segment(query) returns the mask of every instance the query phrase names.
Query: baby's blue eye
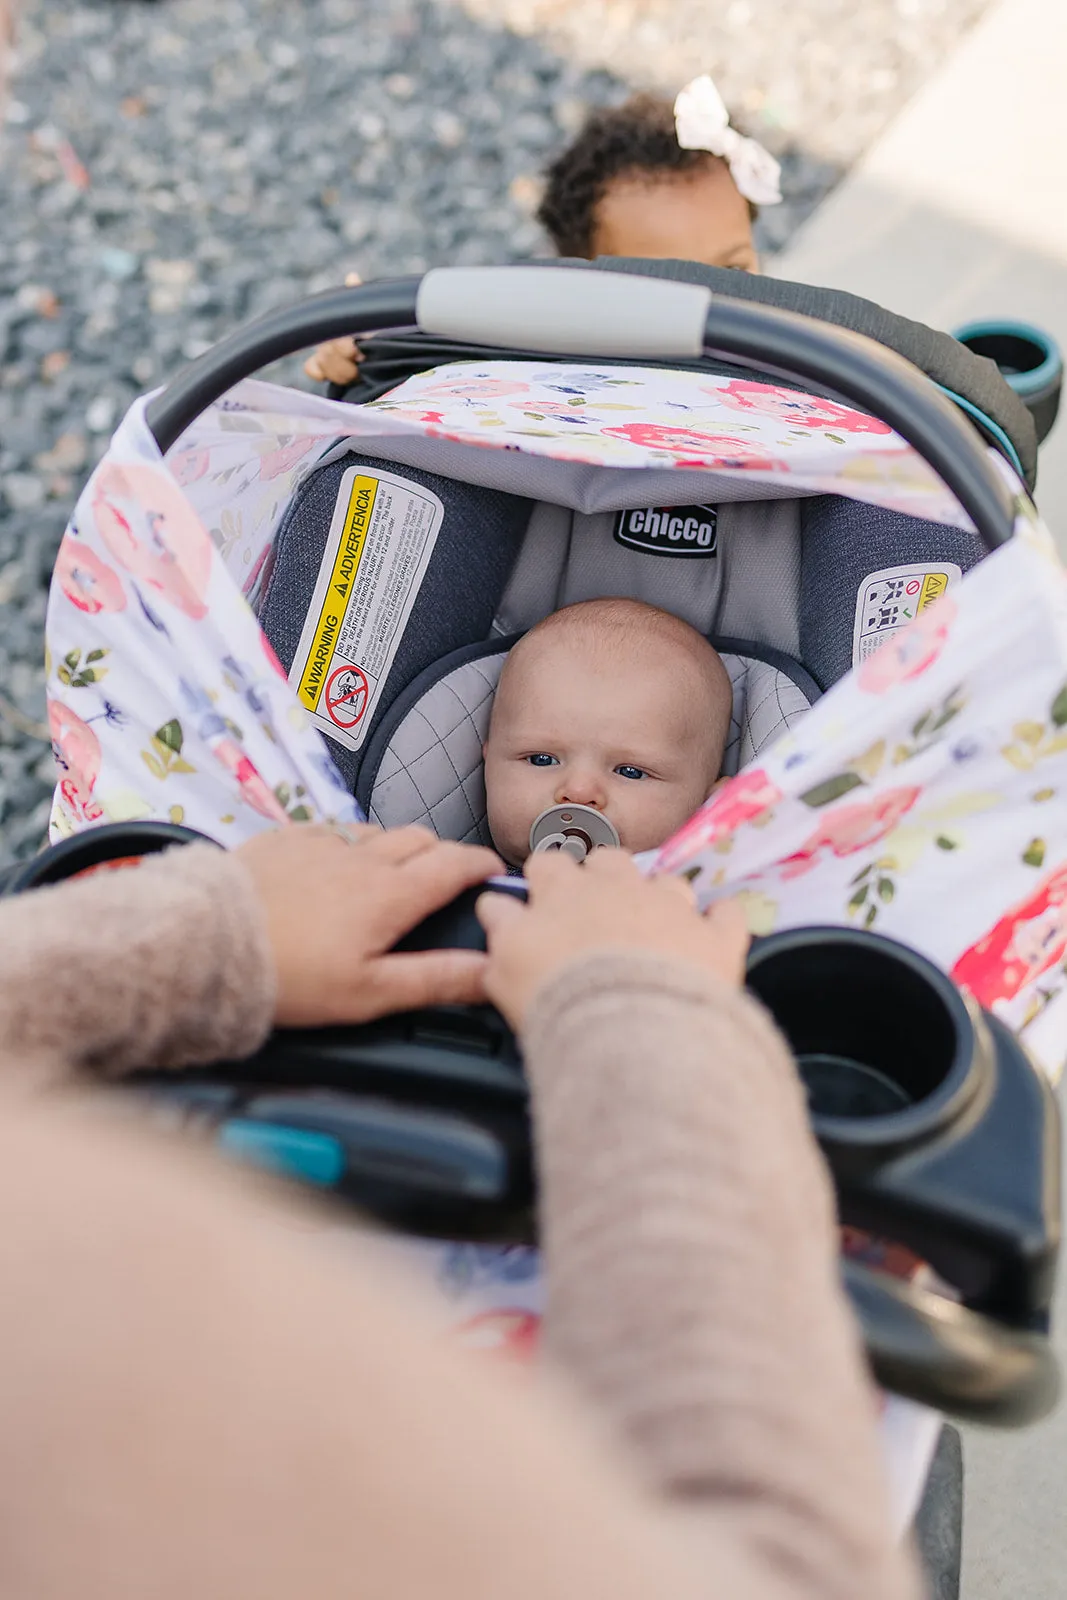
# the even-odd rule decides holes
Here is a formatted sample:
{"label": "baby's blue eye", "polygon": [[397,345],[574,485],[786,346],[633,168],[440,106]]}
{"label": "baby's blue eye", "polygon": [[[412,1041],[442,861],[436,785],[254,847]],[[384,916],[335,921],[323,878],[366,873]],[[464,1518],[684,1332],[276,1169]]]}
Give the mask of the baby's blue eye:
{"label": "baby's blue eye", "polygon": [[539,752],[527,756],[526,760],[532,766],[539,768],[544,768],[553,766],[558,764],[557,758],[550,754],[545,752]]}
{"label": "baby's blue eye", "polygon": [[646,775],[643,769],[633,765],[627,764],[619,764],[614,770],[616,774],[630,780],[636,780],[643,779]]}

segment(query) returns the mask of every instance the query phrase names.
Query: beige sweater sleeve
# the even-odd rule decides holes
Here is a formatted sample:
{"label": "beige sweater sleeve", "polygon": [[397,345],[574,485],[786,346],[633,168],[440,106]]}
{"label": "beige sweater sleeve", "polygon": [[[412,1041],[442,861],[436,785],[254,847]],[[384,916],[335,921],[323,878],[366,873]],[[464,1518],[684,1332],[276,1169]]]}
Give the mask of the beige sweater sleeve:
{"label": "beige sweater sleeve", "polygon": [[801,1087],[783,1040],[754,1001],[694,968],[645,956],[604,953],[573,967],[540,991],[528,1021],[525,1053],[535,1102],[550,1352],[596,1401],[613,1430],[630,1446],[656,1492],[688,1511],[693,1531],[707,1540],[711,1568],[728,1554],[741,1563],[732,1587],[719,1591],[709,1570],[708,1592],[747,1600],[773,1593],[812,1600],[899,1600],[918,1592],[910,1557],[893,1539],[875,1419],[876,1402],[838,1279],[838,1249],[831,1184],[808,1127]]}
{"label": "beige sweater sleeve", "polygon": [[138,868],[107,872],[0,902],[0,1088],[35,1088],[87,1070],[116,1075],[133,1069],[197,1064],[249,1054],[267,1037],[273,1009],[274,975],[263,919],[251,882],[239,857],[199,844],[146,859]]}
{"label": "beige sweater sleeve", "polygon": [[[252,1593],[289,1600],[312,1584],[322,1596],[348,1592],[353,1570],[381,1571],[381,1594],[610,1600],[914,1600],[916,1582],[888,1529],[870,1390],[837,1286],[832,1204],[788,1054],[758,1008],[698,972],[643,956],[591,956],[543,989],[525,1039],[537,1115],[552,1349],[644,1476],[643,1496],[593,1463],[564,1415],[515,1403],[485,1373],[403,1330],[373,1278],[324,1262],[203,1170],[123,1137],[110,1154],[101,1130],[38,1126],[10,1108],[0,1118],[6,1203],[27,1225],[8,1231],[5,1279],[25,1313],[22,1343],[9,1331],[5,1383],[28,1400],[21,1428],[2,1393],[11,1462],[40,1461],[40,1480],[26,1478],[13,1547],[30,1572],[57,1560],[56,1582],[3,1583],[4,1593],[82,1594],[91,1567],[104,1594],[137,1555],[165,1593]],[[251,1052],[269,1029],[273,977],[261,912],[241,862],[204,846],[0,905],[0,1082],[29,1088],[77,1073],[207,1061]],[[53,1540],[55,1488],[72,1462],[86,1516],[64,1515],[64,1541]],[[129,1507],[129,1529],[109,1545],[95,1507],[113,1528],[117,1507]],[[255,1555],[256,1582],[221,1582]],[[144,1370],[142,1399],[130,1401],[131,1372]],[[42,1366],[42,1331],[48,1330],[55,1360]],[[233,1530],[247,1524],[261,1530],[252,1545]],[[278,1395],[293,1399],[281,1432]]]}

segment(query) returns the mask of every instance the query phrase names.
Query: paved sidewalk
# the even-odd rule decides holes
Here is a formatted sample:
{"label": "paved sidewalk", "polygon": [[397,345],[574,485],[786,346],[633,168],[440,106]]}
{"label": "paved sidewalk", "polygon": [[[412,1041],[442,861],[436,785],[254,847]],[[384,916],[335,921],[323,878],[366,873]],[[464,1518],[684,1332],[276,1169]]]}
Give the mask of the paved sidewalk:
{"label": "paved sidewalk", "polygon": [[[1009,315],[1044,326],[1067,350],[1067,7],[1062,0],[1000,0],[809,222],[773,266],[777,275],[848,289],[935,326],[950,329],[973,317]],[[1067,555],[1067,415],[1042,450],[1037,500]]]}
{"label": "paved sidewalk", "polygon": [[[1067,350],[1067,7],[1062,0],[999,0],[940,73],[930,80],[833,196],[819,209],[774,267],[780,276],[848,289],[946,330],[978,316],[1012,315],[1045,327]],[[1015,1436],[967,1430],[963,1600],[1060,1600],[1067,1592],[1067,1405],[1051,1421]],[[1067,413],[1041,452],[1037,498],[1062,551],[1067,557]],[[1061,1288],[1057,1338],[1067,1371],[1067,1296]]]}

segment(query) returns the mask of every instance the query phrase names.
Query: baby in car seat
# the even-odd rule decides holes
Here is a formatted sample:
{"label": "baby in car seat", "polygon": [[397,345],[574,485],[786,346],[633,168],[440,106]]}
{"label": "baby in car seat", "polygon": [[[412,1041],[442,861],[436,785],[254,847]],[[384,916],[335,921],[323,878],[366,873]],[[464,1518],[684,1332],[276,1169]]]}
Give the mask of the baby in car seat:
{"label": "baby in car seat", "polygon": [[529,854],[531,825],[544,810],[565,803],[595,807],[613,823],[623,847],[635,853],[659,846],[705,802],[719,775],[731,719],[732,687],[721,657],[694,628],[664,610],[638,601],[614,598],[581,602],[556,611],[530,630],[508,655],[497,687],[484,753],[489,827],[497,850],[512,867],[521,866]]}

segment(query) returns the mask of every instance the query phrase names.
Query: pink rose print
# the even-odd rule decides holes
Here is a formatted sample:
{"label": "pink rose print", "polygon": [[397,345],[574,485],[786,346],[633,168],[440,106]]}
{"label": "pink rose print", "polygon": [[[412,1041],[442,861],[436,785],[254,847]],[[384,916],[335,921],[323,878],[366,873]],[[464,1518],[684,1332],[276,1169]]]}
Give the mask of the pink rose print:
{"label": "pink rose print", "polygon": [[261,481],[270,481],[297,465],[319,441],[309,435],[294,437],[286,443],[264,453],[260,457],[259,474]]}
{"label": "pink rose print", "polygon": [[265,818],[283,824],[288,824],[290,820],[286,811],[249,758],[232,739],[227,737],[210,742],[213,753],[221,763],[237,780],[243,799]]}
{"label": "pink rose print", "polygon": [[766,453],[766,447],[754,441],[740,440],[673,425],[635,422],[601,430],[605,436],[619,438],[638,446],[667,452],[686,459],[677,461],[680,466],[735,468],[764,471],[778,468],[778,463]]}
{"label": "pink rose print", "polygon": [[530,1362],[537,1353],[541,1319],[535,1314],[522,1310],[503,1309],[484,1312],[470,1318],[454,1331],[457,1342],[472,1350],[524,1364]]}
{"label": "pink rose print", "polygon": [[1061,866],[1044,879],[1027,899],[1017,904],[959,958],[952,970],[952,978],[984,1007],[1011,1000],[1028,984],[1062,961],[1067,951],[1067,866]]}
{"label": "pink rose print", "polygon": [[935,663],[946,645],[957,612],[956,601],[946,593],[920,613],[911,623],[894,631],[879,648],[861,662],[856,672],[856,682],[863,692],[879,694],[919,676]]}
{"label": "pink rose print", "polygon": [[89,614],[96,614],[102,611],[117,612],[125,608],[127,601],[121,578],[97,556],[91,548],[73,537],[68,530],[58,550],[55,566],[55,576],[67,599],[80,610]]}
{"label": "pink rose print", "polygon": [[674,872],[690,864],[696,855],[734,832],[743,825],[761,816],[782,798],[781,791],[762,769],[756,769],[741,774],[723,785],[660,850],[655,860],[655,871]]}
{"label": "pink rose print", "polygon": [[705,392],[718,398],[736,410],[777,418],[797,427],[820,428],[858,434],[889,434],[893,430],[882,421],[831,401],[777,386],[766,385],[744,380],[734,380],[722,388],[705,387]]}
{"label": "pink rose print", "polygon": [[96,822],[104,816],[103,809],[92,797],[101,766],[101,747],[93,729],[60,701],[48,700],[48,717],[53,743],[53,753],[60,776],[59,787],[64,800],[75,816],[86,822]]}
{"label": "pink rose print", "polygon": [[210,452],[204,449],[186,451],[168,459],[167,464],[178,485],[183,488],[203,478],[209,470],[211,462]]}
{"label": "pink rose print", "polygon": [[420,390],[421,395],[434,395],[451,398],[497,398],[509,395],[526,394],[531,389],[528,383],[511,380],[473,377],[432,384]]}
{"label": "pink rose print", "polygon": [[797,852],[782,863],[782,877],[788,879],[796,878],[811,870],[822,850],[828,849],[839,859],[874,845],[891,832],[921,794],[921,787],[904,786],[888,790],[873,800],[836,807],[823,816],[818,828]]}
{"label": "pink rose print", "polygon": [[213,550],[209,536],[168,473],[149,466],[108,464],[101,468],[93,482],[93,512],[102,539],[110,554],[121,566],[190,618],[198,620],[206,614],[205,596],[210,578]]}

